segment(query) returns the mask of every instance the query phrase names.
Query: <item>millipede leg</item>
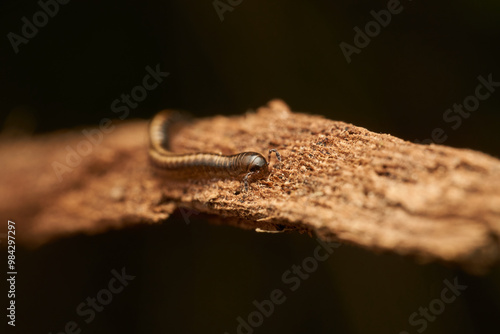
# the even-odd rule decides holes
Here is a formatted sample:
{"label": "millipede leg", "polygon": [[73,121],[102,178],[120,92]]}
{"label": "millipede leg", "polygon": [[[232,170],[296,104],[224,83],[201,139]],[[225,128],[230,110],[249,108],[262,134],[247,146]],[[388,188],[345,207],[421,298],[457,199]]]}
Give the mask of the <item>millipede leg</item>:
{"label": "millipede leg", "polygon": [[244,186],[244,190],[242,191],[247,192],[248,190],[248,186],[249,188],[248,181],[249,176],[253,173],[247,173],[243,179]]}
{"label": "millipede leg", "polygon": [[274,152],[276,155],[277,160],[280,162],[281,162],[281,156],[277,149],[271,149],[269,150],[268,161],[268,165],[270,164],[271,158],[271,154]]}

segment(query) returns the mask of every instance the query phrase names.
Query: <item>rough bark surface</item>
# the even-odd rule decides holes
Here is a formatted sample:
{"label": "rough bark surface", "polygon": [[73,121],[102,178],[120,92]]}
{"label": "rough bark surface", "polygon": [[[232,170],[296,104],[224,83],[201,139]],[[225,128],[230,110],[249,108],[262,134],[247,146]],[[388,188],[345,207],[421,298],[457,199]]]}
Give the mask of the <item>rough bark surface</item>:
{"label": "rough bark surface", "polygon": [[[326,240],[338,240],[361,246],[374,251],[389,251],[412,256],[424,261],[439,260],[457,264],[472,272],[482,272],[499,258],[500,214],[500,160],[478,152],[435,145],[420,145],[344,123],[309,115],[291,112],[283,102],[275,100],[255,112],[233,117],[216,117],[199,120],[180,130],[172,141],[173,150],[179,152],[217,152],[229,154],[245,151],[262,152],[266,157],[268,148],[277,148],[284,158],[281,164],[272,163],[272,173],[269,178],[252,184],[248,192],[241,192],[242,184],[237,180],[209,180],[185,181],[164,179],[155,172],[148,162],[147,151],[148,141],[145,121],[135,121],[118,124],[98,142],[89,145],[79,130],[14,141],[0,140],[1,172],[0,208],[7,218],[16,221],[18,234],[27,244],[36,245],[60,236],[77,233],[95,233],[129,224],[161,222],[179,206],[186,217],[195,211],[219,216],[218,222],[248,228],[266,230],[294,230],[313,233]],[[69,167],[58,177],[54,169],[54,161]],[[68,153],[72,149],[89,154],[80,156],[81,161]]]}

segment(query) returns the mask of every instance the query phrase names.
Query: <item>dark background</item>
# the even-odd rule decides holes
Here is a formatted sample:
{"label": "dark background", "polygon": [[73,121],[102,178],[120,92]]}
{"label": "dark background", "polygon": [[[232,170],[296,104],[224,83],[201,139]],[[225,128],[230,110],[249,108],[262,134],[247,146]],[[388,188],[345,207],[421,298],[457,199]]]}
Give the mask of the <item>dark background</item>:
{"label": "dark background", "polygon": [[[96,126],[101,119],[119,116],[111,110],[111,102],[141,83],[149,65],[171,74],[133,110],[128,118],[148,118],[162,108],[181,108],[201,117],[219,114],[238,114],[260,106],[277,97],[287,102],[293,110],[318,114],[412,141],[428,139],[435,128],[442,128],[447,138],[445,145],[475,149],[499,157],[500,90],[486,100],[456,130],[443,120],[444,111],[474,93],[480,75],[500,81],[499,51],[500,5],[497,1],[457,1],[444,3],[402,0],[403,10],[347,64],[339,45],[342,41],[353,45],[354,26],[362,28],[373,19],[369,11],[386,9],[387,1],[243,1],[220,19],[211,1],[73,1],[59,7],[59,12],[15,53],[6,35],[10,32],[20,35],[24,16],[31,20],[40,7],[36,1],[3,1],[0,6],[0,26],[3,37],[0,46],[0,127],[4,135],[31,135],[78,126]],[[67,321],[79,319],[75,312],[77,305],[107,286],[112,270],[124,267],[137,278],[82,330],[86,333],[140,332],[145,333],[236,333],[237,316],[245,317],[254,310],[251,301],[266,299],[274,288],[286,289],[280,279],[283,272],[312,254],[317,241],[305,235],[264,235],[232,228],[210,226],[202,216],[195,216],[187,226],[179,214],[160,226],[138,227],[91,237],[78,236],[47,245],[36,250],[19,249],[18,304],[18,333],[58,333]],[[482,333],[497,329],[500,312],[499,266],[485,277],[471,277],[456,268],[434,264],[422,266],[409,259],[391,255],[376,255],[344,244],[295,292],[287,295],[287,299],[254,333],[399,333],[402,329],[415,334],[417,330],[408,323],[408,316],[441,295],[443,280],[457,278],[469,288],[424,330],[428,333]]]}

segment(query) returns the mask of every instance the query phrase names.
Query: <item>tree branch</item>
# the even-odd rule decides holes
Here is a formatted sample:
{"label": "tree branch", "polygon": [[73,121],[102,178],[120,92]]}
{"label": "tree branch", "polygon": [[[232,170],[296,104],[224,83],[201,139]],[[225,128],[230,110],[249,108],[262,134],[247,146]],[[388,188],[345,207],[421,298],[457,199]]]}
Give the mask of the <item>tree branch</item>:
{"label": "tree branch", "polygon": [[82,132],[58,133],[13,142],[5,139],[0,142],[0,155],[9,158],[2,162],[0,208],[12,220],[16,221],[18,233],[28,244],[39,244],[56,237],[79,232],[95,233],[129,224],[160,222],[167,218],[178,206],[222,217],[221,222],[247,228],[266,230],[294,230],[313,233],[326,240],[338,240],[361,246],[374,251],[387,251],[414,256],[425,261],[436,259],[455,263],[472,272],[482,272],[499,258],[500,212],[500,161],[478,152],[435,145],[426,146],[415,144],[384,134],[378,134],[359,127],[314,116],[290,112],[283,102],[276,100],[254,113],[233,117],[216,117],[200,120],[179,131],[172,142],[173,150],[180,152],[219,152],[225,154],[247,151],[267,152],[268,148],[277,148],[283,157],[283,163],[274,166],[270,179],[251,184],[248,193],[241,192],[241,182],[236,180],[206,180],[190,181],[168,180],[154,173],[148,162],[146,121],[138,121],[116,124],[106,128],[96,129],[85,137]]}

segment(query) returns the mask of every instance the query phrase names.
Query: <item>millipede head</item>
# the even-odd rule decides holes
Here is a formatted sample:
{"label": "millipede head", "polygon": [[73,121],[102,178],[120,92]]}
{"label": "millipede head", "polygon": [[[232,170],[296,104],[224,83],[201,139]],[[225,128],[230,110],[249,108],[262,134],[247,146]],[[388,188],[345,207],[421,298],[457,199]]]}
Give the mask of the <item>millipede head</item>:
{"label": "millipede head", "polygon": [[245,155],[245,160],[244,164],[246,167],[246,178],[252,181],[253,180],[261,179],[267,177],[269,174],[268,164],[265,158],[261,154],[254,152],[248,152],[246,156]]}

